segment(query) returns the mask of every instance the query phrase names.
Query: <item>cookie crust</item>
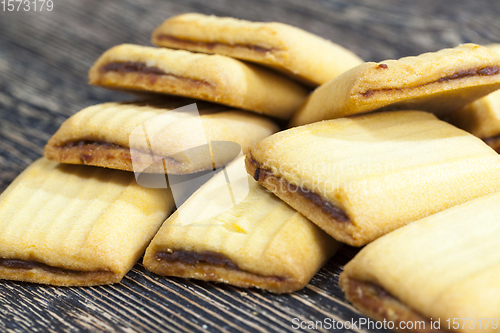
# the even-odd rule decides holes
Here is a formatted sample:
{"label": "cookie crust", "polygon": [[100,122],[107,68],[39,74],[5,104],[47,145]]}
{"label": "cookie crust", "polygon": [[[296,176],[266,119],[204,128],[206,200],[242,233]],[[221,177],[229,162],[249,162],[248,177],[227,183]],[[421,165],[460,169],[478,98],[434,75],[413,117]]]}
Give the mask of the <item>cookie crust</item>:
{"label": "cookie crust", "polygon": [[281,75],[261,67],[245,63],[235,59],[224,56],[192,53],[188,51],[123,44],[112,48],[104,53],[95,63],[89,71],[89,83],[95,85],[116,89],[144,91],[188,97],[224,104],[286,120],[300,107],[308,92],[304,87]]}
{"label": "cookie crust", "polygon": [[[252,146],[247,154],[246,165],[248,173],[269,190],[307,217],[336,239],[354,246],[362,246],[381,236],[416,220],[497,190],[498,186],[500,162],[496,153],[479,139],[440,120],[430,113],[414,111],[401,111],[372,114],[326,121],[289,129],[275,134]],[[338,214],[332,214],[331,206]]]}
{"label": "cookie crust", "polygon": [[[346,71],[364,62],[352,52],[332,42],[298,28],[285,24],[273,22],[268,23],[247,21],[226,17],[218,17],[192,13],[188,13],[169,18],[155,30],[152,36],[152,43],[159,46],[215,54],[219,54],[257,63],[271,68],[312,87],[325,83]],[[309,56],[314,53],[314,57]]]}
{"label": "cookie crust", "polygon": [[[364,313],[377,319],[384,318],[391,321],[391,316],[395,316],[398,321],[413,320],[411,316],[417,314],[434,322],[440,322],[441,328],[461,332],[496,332],[498,327],[475,321],[481,318],[495,318],[500,308],[500,284],[498,278],[500,271],[499,233],[500,235],[499,212],[500,193],[495,192],[464,203],[414,222],[382,237],[367,245],[345,266],[340,278],[340,284],[347,297]],[[461,322],[459,326],[455,323],[457,318],[475,318],[469,323]]]}
{"label": "cookie crust", "polygon": [[65,165],[41,158],[28,167],[0,196],[0,279],[14,280],[61,286],[85,286],[118,283],[133,266],[143,253],[148,244],[174,206],[174,201],[170,190],[162,189],[146,189],[137,184],[132,173],[82,166]]}
{"label": "cookie crust", "polygon": [[[248,146],[277,131],[278,127],[270,120],[255,114],[206,103],[199,103],[199,120],[190,115],[168,125],[159,133],[148,131],[149,135],[155,135],[157,142],[153,145],[136,146],[132,155],[130,147],[130,138],[136,129],[145,124],[156,125],[155,117],[164,115],[182,105],[182,101],[173,100],[162,104],[126,103],[106,103],[89,107],[68,118],[45,146],[44,155],[48,158],[62,163],[90,165],[133,172],[135,166],[142,172],[149,173],[181,175],[217,168],[230,162],[238,155],[239,151],[246,152]],[[162,163],[150,164],[152,151],[157,160],[162,159]],[[193,133],[192,127],[199,128],[201,123],[203,133]],[[234,145],[233,150],[223,144]],[[190,100],[183,103],[189,104]]]}
{"label": "cookie crust", "polygon": [[[479,99],[469,104],[456,112],[454,112],[447,117],[446,120],[458,127],[463,129],[484,140],[489,145],[498,152],[500,152],[500,142],[499,138],[500,134],[500,91],[495,91],[486,96]],[[485,46],[500,55],[500,44],[493,44]]]}
{"label": "cookie crust", "polygon": [[[147,249],[144,258],[144,266],[150,271],[167,276],[175,276],[227,283],[240,287],[256,287],[276,293],[291,292],[303,288],[327,260],[336,252],[340,245],[323,231],[261,186],[246,173],[242,156],[226,167],[224,171],[216,175],[196,191],[163,225]],[[194,217],[187,215],[195,211],[200,214]],[[244,190],[248,185],[248,192]]]}
{"label": "cookie crust", "polygon": [[414,109],[431,112],[439,116],[443,116],[460,109],[466,105],[500,88],[500,56],[485,47],[473,44],[465,44],[452,49],[446,49],[433,53],[427,53],[414,57],[408,57],[397,60],[389,60],[378,63],[369,62],[358,66],[316,89],[296,113],[291,121],[290,126],[298,126],[322,120],[338,118],[356,114],[378,111]]}

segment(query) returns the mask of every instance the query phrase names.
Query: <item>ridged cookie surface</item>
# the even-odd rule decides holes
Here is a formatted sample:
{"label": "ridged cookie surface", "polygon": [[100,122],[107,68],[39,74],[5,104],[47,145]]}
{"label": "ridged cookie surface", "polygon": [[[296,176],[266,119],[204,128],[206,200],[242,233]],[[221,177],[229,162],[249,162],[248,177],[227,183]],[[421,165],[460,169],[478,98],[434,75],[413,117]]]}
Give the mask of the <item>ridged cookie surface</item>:
{"label": "ridged cookie surface", "polygon": [[279,293],[290,292],[303,288],[312,277],[341,245],[299,213],[268,191],[246,174],[243,158],[239,158],[227,167],[203,186],[166,221],[149,246],[144,257],[144,265],[149,271],[168,276],[175,276],[227,283],[241,287],[256,287]]}
{"label": "ridged cookie surface", "polygon": [[253,22],[226,17],[209,16],[195,13],[189,13],[173,17],[167,20],[154,31],[152,38],[153,43],[160,46],[178,49],[184,49],[199,52],[220,54],[265,65],[312,86],[316,86],[327,82],[346,71],[364,62],[351,51],[320,37],[289,25],[274,22],[270,23]]}
{"label": "ridged cookie surface", "polygon": [[43,158],[31,164],[0,196],[0,279],[21,281],[64,286],[97,285],[119,282],[141,256],[146,247],[173,207],[173,199],[169,190],[143,188],[136,184],[133,173],[83,166],[73,166],[60,164]]}
{"label": "ridged cookie surface", "polygon": [[428,217],[389,234],[368,245],[357,254],[353,260],[346,265],[340,277],[340,285],[349,300],[365,314],[376,320],[390,319],[395,322],[395,327],[399,327],[400,322],[414,321],[424,321],[426,327],[418,332],[437,332],[430,327],[430,320],[440,323],[441,331],[474,332],[498,332],[500,307],[500,281],[498,277],[500,273],[500,194],[496,193],[479,198]]}
{"label": "ridged cookie surface", "polygon": [[194,98],[215,102],[232,106],[282,119],[289,119],[293,113],[300,107],[307,94],[307,90],[300,85],[285,77],[272,71],[231,58],[225,56],[194,53],[188,51],[124,44],[112,48],[104,53],[95,63],[89,71],[89,84],[110,88],[161,93]]}
{"label": "ridged cookie surface", "polygon": [[414,57],[408,57],[397,60],[388,60],[377,63],[369,62],[358,66],[316,89],[293,117],[290,125],[297,126],[327,119],[331,119],[378,110],[406,110],[411,109],[427,111],[442,115],[455,111],[472,102],[500,88],[500,56],[485,47],[473,44],[466,44],[450,49],[444,49],[434,53],[427,53]]}
{"label": "ridged cookie surface", "polygon": [[415,111],[375,113],[362,116],[325,121],[294,128],[274,134],[250,148],[246,160],[248,173],[267,188],[319,226],[336,239],[354,246],[360,246],[408,223],[453,206],[500,189],[500,157],[482,141],[470,134],[440,120],[430,113]]}
{"label": "ridged cookie surface", "polygon": [[[49,141],[45,149],[45,156],[58,162],[74,164],[84,164],[128,171],[138,171],[152,173],[187,174],[207,170],[227,164],[235,158],[241,150],[245,153],[250,145],[276,132],[278,128],[273,122],[262,116],[217,105],[198,102],[199,117],[194,104],[187,107],[194,112],[186,112],[174,110],[193,102],[185,100],[166,100],[161,103],[107,103],[88,107],[69,118]],[[232,144],[233,149],[215,149],[217,145]],[[152,163],[151,154],[158,159],[163,159],[164,163]],[[131,153],[131,143],[134,151]]]}

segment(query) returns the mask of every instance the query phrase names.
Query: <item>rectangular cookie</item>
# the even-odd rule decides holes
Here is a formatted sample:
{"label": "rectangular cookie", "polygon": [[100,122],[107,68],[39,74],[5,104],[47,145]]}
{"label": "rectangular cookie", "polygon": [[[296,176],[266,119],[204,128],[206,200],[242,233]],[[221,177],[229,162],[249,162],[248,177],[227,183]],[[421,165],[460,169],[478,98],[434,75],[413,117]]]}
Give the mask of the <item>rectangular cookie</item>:
{"label": "rectangular cookie", "polygon": [[316,89],[294,115],[290,126],[298,126],[326,119],[331,119],[378,110],[421,110],[435,113],[440,116],[455,111],[472,102],[500,88],[500,56],[485,47],[473,44],[464,44],[451,49],[444,49],[437,52],[422,54],[416,57],[407,57],[396,60],[387,60],[379,63],[369,62],[356,67]]}
{"label": "rectangular cookie", "polygon": [[500,157],[482,141],[472,135],[438,119],[432,114],[419,111],[401,111],[395,112],[376,113],[315,123],[279,132],[250,147],[246,160],[247,171],[261,184],[319,226],[336,239],[354,246],[362,246],[387,233],[411,222],[453,206],[500,189]]}
{"label": "rectangular cookie", "polygon": [[235,59],[219,55],[196,54],[188,51],[123,44],[112,48],[104,53],[95,63],[89,71],[89,83],[95,85],[109,88],[160,93],[200,99],[219,103],[267,115],[281,119],[289,119],[300,106],[307,95],[307,91],[304,87],[281,75],[267,69],[245,63]]}
{"label": "rectangular cookie", "polygon": [[174,206],[170,190],[160,189],[148,189],[138,186],[132,173],[82,166],[65,165],[42,158],[28,167],[0,196],[0,279],[21,281],[62,286],[85,286],[118,283],[141,256],[152,238]]}
{"label": "rectangular cookie", "polygon": [[[446,120],[458,127],[467,131],[482,139],[495,150],[500,153],[500,91],[496,91],[471,103],[459,110],[450,114]],[[485,46],[500,55],[500,44],[492,44],[492,45]]]}
{"label": "rectangular cookie", "polygon": [[[340,276],[339,283],[348,300],[366,315],[376,320],[392,320],[396,329],[403,323],[422,321],[419,332],[498,332],[500,308],[500,209],[500,193],[495,193],[468,202],[415,222],[383,237],[365,247],[346,266]],[[434,328],[429,324],[434,321]]]}
{"label": "rectangular cookie", "polygon": [[291,292],[303,288],[328,259],[336,252],[341,245],[304,217],[261,186],[246,174],[243,156],[232,163],[203,186],[178,209],[163,225],[147,249],[144,258],[144,266],[152,272],[166,276],[174,276],[226,283],[241,287],[256,287],[277,293]]}
{"label": "rectangular cookie", "polygon": [[273,22],[267,23],[246,21],[228,17],[219,17],[193,13],[188,13],[169,18],[155,30],[152,36],[152,42],[157,46],[201,52],[219,54],[253,62],[267,66],[311,86],[317,86],[327,82],[346,71],[362,63],[361,59],[352,52],[332,42],[298,28],[286,24]]}
{"label": "rectangular cookie", "polygon": [[167,99],[160,102],[112,103],[100,104],[86,108],[66,120],[45,147],[44,155],[48,158],[62,163],[90,165],[128,171],[136,171],[152,173],[187,174],[213,169],[231,162],[241,151],[246,152],[250,145],[276,132],[278,128],[272,121],[262,116],[214,104],[198,102],[199,111],[195,104],[179,109],[190,102],[186,100]]}

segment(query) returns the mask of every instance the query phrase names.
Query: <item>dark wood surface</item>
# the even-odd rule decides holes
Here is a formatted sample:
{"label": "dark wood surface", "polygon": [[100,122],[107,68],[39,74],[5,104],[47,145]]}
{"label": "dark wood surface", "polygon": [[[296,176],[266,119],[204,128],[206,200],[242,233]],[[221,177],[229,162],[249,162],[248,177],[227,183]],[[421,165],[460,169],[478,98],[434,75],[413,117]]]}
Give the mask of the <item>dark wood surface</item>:
{"label": "dark wood surface", "polygon": [[[328,38],[352,50],[369,62],[423,53],[467,42],[483,44],[500,41],[500,0],[424,0],[418,1],[396,0],[314,0],[264,0],[242,1],[219,0],[155,1],[151,0],[103,1],[55,0],[52,12],[3,12],[0,2],[0,193],[24,169],[42,154],[45,143],[67,117],[87,106],[103,102],[130,99],[127,95],[87,86],[87,70],[103,51],[119,43],[133,43],[149,45],[151,31],[167,17],[185,12],[195,12],[231,16],[258,21],[278,21],[294,25]],[[345,301],[336,283],[342,267],[357,251],[347,246],[319,272],[305,289],[290,295],[275,295],[261,291],[240,289],[229,286],[174,278],[168,279],[149,273],[138,263],[119,285],[85,288],[56,288],[4,281],[0,282],[0,331],[25,332],[84,332],[107,331],[129,332],[194,331],[255,332],[292,331],[292,318],[304,320],[348,320],[361,318],[358,312]]]}

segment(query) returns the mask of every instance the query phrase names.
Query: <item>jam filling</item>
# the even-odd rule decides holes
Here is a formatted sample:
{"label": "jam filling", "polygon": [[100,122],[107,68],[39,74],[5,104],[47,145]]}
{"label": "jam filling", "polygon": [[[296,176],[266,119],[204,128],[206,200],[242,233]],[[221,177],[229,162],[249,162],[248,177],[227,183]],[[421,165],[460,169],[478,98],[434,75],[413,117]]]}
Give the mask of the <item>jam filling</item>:
{"label": "jam filling", "polygon": [[212,84],[208,82],[202,80],[198,80],[177,75],[170,73],[168,73],[157,67],[152,66],[148,66],[142,62],[138,62],[129,61],[125,62],[111,62],[107,64],[100,67],[100,73],[112,72],[116,72],[123,75],[129,73],[140,73],[155,76],[169,76],[195,84],[199,84],[212,86]]}
{"label": "jam filling", "polygon": [[[90,164],[94,160],[95,156],[95,152],[101,149],[101,148],[105,149],[120,150],[121,152],[126,154],[123,158],[130,158],[129,153],[129,148],[126,148],[119,145],[106,142],[95,141],[89,140],[78,140],[80,141],[67,142],[61,146],[57,146],[54,148],[63,149],[76,149],[79,153],[79,158],[83,164]],[[107,158],[111,158],[114,156],[108,154]]]}
{"label": "jam filling", "polygon": [[275,50],[275,48],[268,48],[256,45],[248,44],[232,44],[220,42],[205,42],[183,39],[169,35],[165,34],[161,34],[157,36],[156,35],[156,39],[160,41],[168,41],[187,45],[196,46],[200,46],[205,47],[211,50],[218,46],[222,46],[237,47],[249,49],[261,53],[265,53],[270,52]]}
{"label": "jam filling", "polygon": [[119,145],[106,142],[95,141],[87,140],[78,140],[80,141],[69,142],[65,143],[61,148],[81,148],[85,146],[105,146],[103,147],[118,149],[123,147]]}
{"label": "jam filling", "polygon": [[202,263],[234,270],[242,270],[229,260],[222,254],[216,253],[209,251],[204,251],[200,253],[191,252],[189,251],[178,250],[170,253],[164,252],[158,252],[156,255],[157,258],[169,262],[180,262],[184,264],[192,265],[196,265]]}
{"label": "jam filling", "polygon": [[[195,266],[199,264],[206,264],[214,266],[220,267],[231,270],[240,271],[245,272],[223,255],[218,253],[207,251],[203,251],[199,253],[188,251],[181,250],[177,250],[172,252],[157,252],[155,256],[158,260],[162,260],[173,263],[177,262],[188,265]],[[251,273],[251,274],[278,282],[282,282],[286,280],[286,278],[277,276],[262,276],[255,274]]]}
{"label": "jam filling", "polygon": [[[298,193],[305,198],[310,201],[316,206],[320,208],[325,213],[329,215],[337,221],[342,222],[351,222],[345,211],[335,206],[321,197],[321,196],[302,187],[299,187],[289,183],[287,183],[287,188],[292,192]],[[252,159],[252,163],[256,166],[256,170],[253,178],[257,181],[260,179],[264,180],[266,177],[271,176],[275,177],[271,171],[264,169],[260,168],[258,162]]]}
{"label": "jam filling", "polygon": [[46,271],[56,274],[66,275],[73,274],[103,273],[108,273],[105,271],[95,271],[91,272],[81,271],[66,269],[55,267],[48,265],[35,261],[30,261],[15,259],[0,259],[0,266],[16,269],[23,269],[28,270],[38,268],[40,268]]}

